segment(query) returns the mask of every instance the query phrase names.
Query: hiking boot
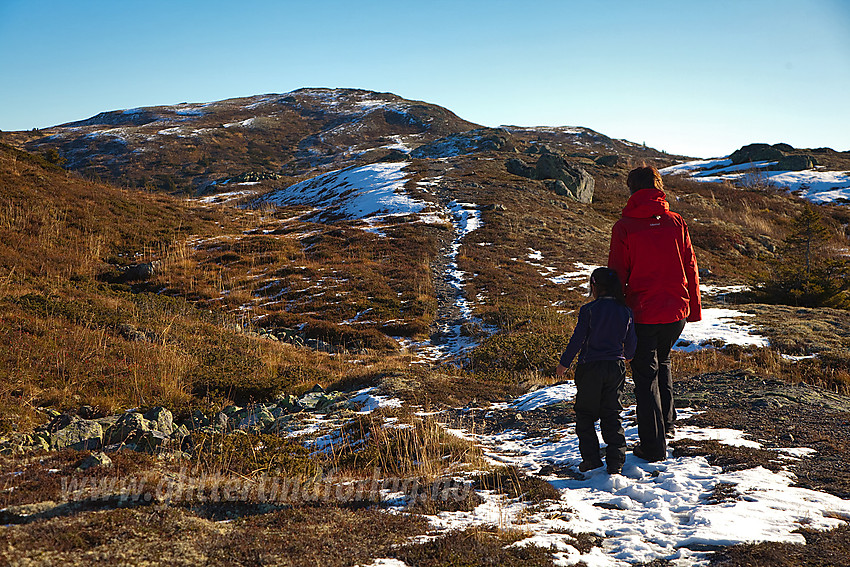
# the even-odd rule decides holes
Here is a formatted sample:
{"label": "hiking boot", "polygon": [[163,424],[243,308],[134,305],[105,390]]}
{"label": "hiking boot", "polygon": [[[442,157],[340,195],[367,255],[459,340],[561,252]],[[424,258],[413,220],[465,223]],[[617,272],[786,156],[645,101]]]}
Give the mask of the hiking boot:
{"label": "hiking boot", "polygon": [[651,462],[659,461],[664,460],[664,457],[659,456],[655,456],[647,454],[639,443],[632,448],[632,453],[637,457],[646,461]]}
{"label": "hiking boot", "polygon": [[582,461],[578,466],[578,470],[581,472],[586,472],[603,466],[603,462],[594,462]]}
{"label": "hiking boot", "polygon": [[621,474],[622,469],[622,465],[620,465],[608,464],[606,468],[609,475],[616,475]]}

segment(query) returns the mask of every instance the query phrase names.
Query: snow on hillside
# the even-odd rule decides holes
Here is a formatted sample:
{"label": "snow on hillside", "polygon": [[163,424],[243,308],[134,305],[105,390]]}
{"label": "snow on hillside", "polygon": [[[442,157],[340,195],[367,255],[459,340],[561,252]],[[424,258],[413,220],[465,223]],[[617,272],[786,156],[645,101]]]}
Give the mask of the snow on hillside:
{"label": "snow on hillside", "polygon": [[391,215],[415,214],[434,208],[431,203],[410,197],[403,189],[408,177],[404,170],[406,163],[376,163],[334,171],[303,181],[283,189],[274,191],[261,197],[256,203],[266,203],[278,206],[297,205],[308,205],[320,210],[312,218],[343,218],[353,220],[370,218],[373,222]]}
{"label": "snow on hillside", "polygon": [[713,160],[697,160],[671,166],[660,170],[661,175],[686,175],[697,181],[712,182],[728,181],[739,185],[768,184],[798,193],[800,197],[819,204],[842,202],[850,202],[850,172],[828,171],[817,169],[798,171],[775,171],[766,169],[778,162],[759,162],[733,165],[731,159],[724,158]]}
{"label": "snow on hillside", "polygon": [[687,323],[675,347],[676,350],[691,351],[698,350],[716,344],[731,344],[751,346],[768,346],[768,341],[765,337],[758,335],[752,327],[743,322],[741,318],[754,316],[750,314],[730,309],[720,308],[707,308],[702,310],[702,321]]}

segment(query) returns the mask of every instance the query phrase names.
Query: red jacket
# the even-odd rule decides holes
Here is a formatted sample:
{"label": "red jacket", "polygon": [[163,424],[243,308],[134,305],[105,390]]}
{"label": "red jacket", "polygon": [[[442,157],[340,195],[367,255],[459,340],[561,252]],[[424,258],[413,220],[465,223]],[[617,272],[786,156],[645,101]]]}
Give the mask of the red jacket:
{"label": "red jacket", "polygon": [[669,206],[662,191],[647,188],[640,190],[631,195],[619,221],[613,226],[609,255],[608,266],[616,271],[624,285],[627,304],[632,308],[636,324],[664,324],[686,319],[693,322],[701,320],[701,303],[697,265],[686,224],[680,215],[669,211]]}

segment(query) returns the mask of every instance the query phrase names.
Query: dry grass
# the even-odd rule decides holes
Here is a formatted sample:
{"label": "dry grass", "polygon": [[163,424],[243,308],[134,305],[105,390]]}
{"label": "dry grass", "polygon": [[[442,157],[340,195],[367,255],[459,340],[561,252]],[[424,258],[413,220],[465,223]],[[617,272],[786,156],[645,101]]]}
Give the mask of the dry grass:
{"label": "dry grass", "polygon": [[804,537],[806,541],[805,545],[784,543],[767,542],[755,544],[740,544],[718,551],[712,558],[710,563],[711,567],[742,567],[754,565],[769,565],[773,567],[827,567],[850,564],[850,529],[846,526],[829,531],[817,531],[803,528],[799,531]]}
{"label": "dry grass", "polygon": [[425,520],[404,514],[393,515],[369,509],[352,510],[336,507],[309,506],[293,508],[258,516],[249,516],[226,524],[215,522],[182,508],[111,510],[43,521],[32,525],[0,528],[6,545],[0,552],[0,557],[9,562],[35,561],[44,564],[88,565],[106,562],[122,564],[185,565],[209,564],[239,566],[272,564],[341,566],[356,563],[367,564],[374,559],[391,555],[393,547],[425,531]]}

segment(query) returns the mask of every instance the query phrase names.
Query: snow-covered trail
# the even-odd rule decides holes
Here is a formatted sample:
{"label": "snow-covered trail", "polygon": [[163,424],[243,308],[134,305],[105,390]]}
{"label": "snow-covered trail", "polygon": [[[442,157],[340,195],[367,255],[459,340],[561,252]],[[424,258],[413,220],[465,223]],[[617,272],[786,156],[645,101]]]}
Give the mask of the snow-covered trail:
{"label": "snow-covered trail", "polygon": [[[538,474],[559,489],[561,500],[533,508],[492,493],[473,512],[442,512],[433,518],[434,527],[444,530],[487,524],[523,530],[531,535],[515,545],[532,544],[554,549],[558,565],[571,565],[581,560],[590,566],[620,566],[662,558],[680,565],[694,566],[707,564],[710,550],[737,543],[766,541],[804,543],[803,536],[793,532],[799,528],[830,529],[843,523],[838,518],[850,519],[850,502],[825,493],[791,486],[795,480],[790,472],[772,472],[760,467],[728,473],[708,464],[704,457],[669,457],[664,462],[648,463],[628,454],[622,475],[609,476],[603,467],[582,475],[574,467],[581,461],[573,426],[554,427],[540,437],[530,437],[520,431],[506,430],[489,436],[453,429],[454,433],[476,441],[495,464],[516,466],[530,474]],[[572,401],[575,391],[571,382],[538,390],[495,408],[531,411],[557,403]],[[683,428],[677,431],[676,439],[713,439],[726,444],[759,447],[758,443],[745,437],[739,430]],[[583,554],[572,545],[568,532],[596,534],[605,537],[601,546]],[[632,425],[634,406],[623,411],[629,445],[637,440],[637,427]],[[777,459],[805,458],[806,451],[791,449],[777,451]],[[544,473],[554,465],[554,470],[573,469],[567,477]],[[685,418],[693,413],[682,409],[679,416]]]}

